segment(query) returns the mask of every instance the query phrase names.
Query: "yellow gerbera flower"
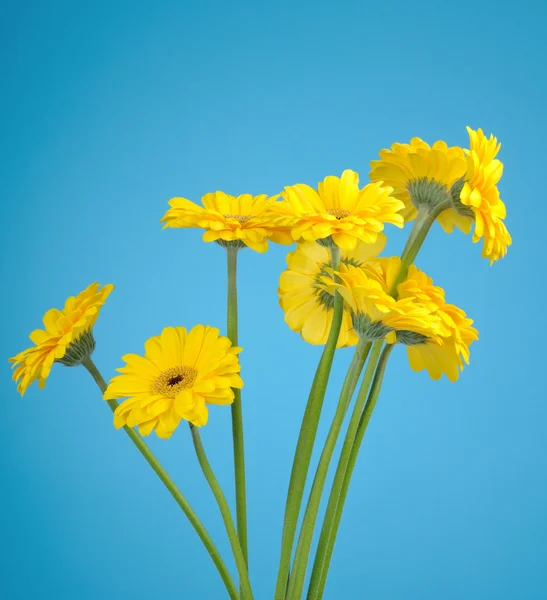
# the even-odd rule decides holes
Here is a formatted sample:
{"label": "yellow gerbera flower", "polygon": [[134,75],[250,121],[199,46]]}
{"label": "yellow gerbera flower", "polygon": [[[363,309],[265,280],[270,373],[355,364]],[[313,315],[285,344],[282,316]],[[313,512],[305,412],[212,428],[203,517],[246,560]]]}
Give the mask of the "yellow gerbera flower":
{"label": "yellow gerbera flower", "polygon": [[240,366],[238,358],[241,348],[233,346],[228,338],[219,335],[219,330],[208,326],[198,325],[189,331],[182,327],[166,327],[159,336],[151,337],[145,344],[145,355],[128,354],[122,357],[126,366],[117,370],[122,373],[111,380],[104,394],[105,400],[129,397],[115,411],[114,422],[115,428],[139,426],[140,433],[146,437],[153,429],[160,438],[170,438],[182,418],[197,426],[206,425],[208,418],[207,404],[227,405],[233,403],[234,395],[232,388],[243,388],[243,383],[239,374]]}
{"label": "yellow gerbera flower", "polygon": [[353,327],[359,335],[370,341],[385,339],[390,343],[396,342],[396,332],[413,332],[419,340],[424,337],[437,338],[440,331],[439,318],[424,304],[419,303],[410,298],[396,299],[389,294],[389,282],[400,266],[400,260],[397,256],[387,259],[379,259],[370,261],[363,266],[346,265],[342,264],[339,272],[335,273],[339,283],[333,283],[332,273],[321,278],[326,290],[337,289],[352,312]]}
{"label": "yellow gerbera flower", "polygon": [[248,247],[262,254],[268,247],[268,239],[277,243],[292,244],[292,239],[287,229],[275,223],[276,215],[271,211],[276,197],[268,198],[266,194],[255,196],[244,194],[236,197],[218,191],[206,194],[202,198],[203,208],[184,198],[174,198],[169,201],[171,207],[160,221],[165,223],[164,228],[201,228],[206,230],[203,235],[203,240],[207,242],[216,241],[222,245],[234,245],[241,248]]}
{"label": "yellow gerbera flower", "polygon": [[276,203],[273,208],[280,216],[278,224],[289,227],[294,241],[301,241],[331,240],[342,249],[348,251],[354,248],[358,240],[373,244],[386,222],[402,227],[404,223],[403,217],[398,213],[404,206],[402,202],[391,196],[392,187],[383,186],[381,182],[371,183],[360,189],[358,175],[354,171],[346,170],[341,177],[330,176],[318,184],[317,191],[304,183],[286,187],[282,195],[282,201]]}
{"label": "yellow gerbera flower", "polygon": [[477,331],[472,326],[472,322],[460,308],[446,303],[443,289],[433,285],[432,279],[414,266],[410,267],[406,279],[397,286],[397,301],[389,295],[401,266],[400,257],[372,259],[362,267],[342,266],[338,275],[342,283],[334,284],[328,275],[321,278],[327,290],[337,288],[352,311],[354,328],[362,336],[371,341],[385,338],[388,343],[400,343],[406,345],[411,368],[417,372],[426,368],[432,379],[439,379],[444,372],[450,381],[456,381],[464,364],[469,362],[469,345],[478,338]]}
{"label": "yellow gerbera flower", "polygon": [[511,237],[503,221],[506,216],[506,208],[500,197],[497,185],[503,173],[503,164],[495,158],[501,146],[493,135],[487,138],[481,129],[474,131],[468,127],[467,129],[470,136],[470,149],[467,153],[467,171],[460,197],[462,203],[473,211],[475,226],[473,236],[473,243],[484,237],[482,256],[489,258],[491,264],[506,254],[508,246],[512,243]]}
{"label": "yellow gerbera flower", "polygon": [[109,284],[101,288],[98,283],[94,283],[75,297],[68,297],[62,310],[54,309],[47,311],[43,318],[44,330],[40,329],[34,330],[29,336],[34,345],[9,359],[14,368],[13,379],[18,382],[17,390],[23,395],[29,386],[37,379],[40,390],[44,387],[54,362],[59,362],[68,366],[77,366],[92,353],[95,346],[92,331],[100,310],[114,286]]}
{"label": "yellow gerbera flower", "polygon": [[[326,275],[331,265],[329,249],[314,242],[306,242],[298,245],[296,251],[287,254],[288,269],[281,274],[278,289],[280,305],[284,311],[285,321],[293,331],[299,332],[304,340],[311,344],[325,344],[331,327],[334,304],[334,295],[322,288],[321,277]],[[362,266],[382,251],[386,241],[385,234],[379,233],[373,245],[358,241],[351,251],[341,250],[341,263]],[[350,311],[345,310],[338,340],[338,348],[357,344],[358,337],[353,328]]]}
{"label": "yellow gerbera flower", "polygon": [[450,207],[439,214],[437,220],[446,232],[450,233],[457,227],[468,235],[474,222],[473,242],[484,237],[483,256],[489,258],[491,264],[506,254],[511,238],[503,222],[506,215],[505,206],[501,200],[497,186],[503,171],[503,164],[495,158],[501,146],[495,137],[486,138],[481,129],[475,131],[467,127],[470,138],[470,149],[448,146],[441,140],[430,146],[420,138],[413,138],[409,144],[393,144],[391,148],[380,151],[380,160],[371,162],[371,181],[381,181],[394,188],[393,195],[405,203],[403,214],[405,221],[415,219],[419,205],[431,208],[442,205]]}
{"label": "yellow gerbera flower", "polygon": [[[406,204],[402,214],[406,223],[417,216],[417,204],[435,204],[439,195],[445,200],[454,193],[457,195],[461,189],[461,181],[466,172],[467,166],[464,150],[459,147],[448,147],[444,141],[437,141],[431,146],[416,136],[407,144],[394,143],[390,149],[384,149],[379,152],[380,160],[371,161],[370,177],[372,181],[380,180],[394,188],[393,195]],[[469,217],[459,214],[452,208],[441,213],[437,219],[446,232],[451,233],[456,226],[466,233],[470,233],[471,223]]]}
{"label": "yellow gerbera flower", "polygon": [[468,318],[463,310],[454,305],[446,303],[443,289],[433,285],[432,279],[412,264],[405,280],[398,287],[399,298],[405,299],[412,299],[428,307],[434,314],[440,318],[440,336],[436,339],[427,339],[420,343],[412,345],[407,345],[407,352],[411,368],[415,371],[426,369],[433,380],[440,379],[443,373],[453,382],[458,379],[459,371],[463,369],[464,363],[469,364],[469,347],[473,341],[478,340],[478,331],[472,326],[473,320]]}

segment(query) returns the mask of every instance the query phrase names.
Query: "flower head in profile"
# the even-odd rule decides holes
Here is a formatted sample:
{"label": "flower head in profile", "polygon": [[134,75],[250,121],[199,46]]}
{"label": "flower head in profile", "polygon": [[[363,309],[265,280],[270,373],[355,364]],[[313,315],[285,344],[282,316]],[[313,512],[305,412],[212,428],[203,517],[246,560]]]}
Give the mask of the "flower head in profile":
{"label": "flower head in profile", "polygon": [[508,246],[512,243],[511,237],[503,221],[506,216],[506,208],[501,199],[497,184],[502,176],[503,164],[495,158],[501,146],[494,136],[486,137],[481,129],[475,131],[467,127],[470,138],[470,149],[466,152],[467,164],[467,170],[465,180],[460,196],[461,203],[472,211],[475,225],[472,241],[476,242],[483,238],[483,257],[489,258],[491,264],[506,254]]}
{"label": "flower head in profile", "polygon": [[276,216],[271,212],[275,202],[275,197],[269,198],[265,195],[253,196],[249,193],[234,197],[217,190],[217,192],[205,194],[202,199],[203,206],[199,206],[184,198],[174,198],[169,201],[170,208],[161,220],[165,228],[204,228],[203,240],[207,242],[215,241],[222,245],[240,248],[248,247],[262,254],[268,247],[268,239],[277,243],[292,244],[292,239],[287,229],[274,223]]}
{"label": "flower head in profile", "polygon": [[[304,340],[311,344],[325,344],[330,330],[334,309],[334,297],[332,291],[326,291],[321,279],[327,275],[331,266],[329,249],[314,242],[306,242],[298,245],[296,250],[287,255],[288,269],[281,274],[278,291],[280,304],[284,312],[285,321],[293,331],[299,332]],[[359,241],[351,251],[341,250],[340,257],[342,264],[359,266],[363,266],[381,252],[386,242],[386,236],[380,232],[372,245]],[[354,330],[350,312],[345,309],[338,341],[338,348],[357,344],[358,336]]]}
{"label": "flower head in profile", "polygon": [[390,343],[396,342],[397,331],[408,331],[419,337],[424,336],[436,338],[440,330],[439,320],[427,306],[409,299],[396,299],[388,293],[400,267],[400,259],[397,257],[375,259],[362,266],[342,265],[339,272],[335,273],[336,284],[332,277],[322,277],[326,290],[336,289],[342,296],[352,315],[353,326],[358,335],[371,342],[385,339]]}
{"label": "flower head in profile", "polygon": [[406,346],[411,368],[416,371],[426,369],[432,379],[438,379],[444,374],[452,381],[456,381],[465,363],[469,363],[469,346],[477,337],[477,331],[472,326],[473,321],[467,317],[464,311],[453,305],[446,303],[443,289],[435,286],[427,275],[412,265],[404,281],[397,286],[397,299],[388,294],[393,287],[402,264],[398,257],[374,259],[361,267],[343,265],[338,273],[339,283],[333,284],[331,279],[324,276],[323,280],[327,288],[337,287],[351,311],[355,330],[368,341],[385,340],[389,343],[398,343]]}
{"label": "flower head in profile", "polygon": [[17,390],[23,395],[29,386],[36,380],[41,390],[44,386],[54,363],[58,362],[68,366],[77,366],[93,352],[95,345],[92,330],[100,311],[108,296],[113,289],[113,285],[106,285],[101,288],[98,283],[93,283],[78,295],[67,298],[63,309],[50,309],[43,317],[44,329],[36,329],[29,336],[34,345],[9,359],[14,368],[13,379],[18,382]]}
{"label": "flower head in profile", "polygon": [[380,160],[372,161],[370,175],[371,181],[381,181],[394,188],[393,195],[405,203],[403,214],[405,221],[414,220],[420,207],[430,210],[435,208],[446,207],[438,216],[437,220],[446,232],[451,233],[457,227],[468,235],[474,223],[473,242],[484,237],[483,256],[489,258],[491,264],[506,254],[511,238],[503,222],[506,212],[497,187],[503,171],[503,164],[495,158],[500,147],[495,137],[487,138],[481,129],[475,131],[467,127],[470,138],[470,149],[449,146],[443,141],[437,141],[431,146],[419,138],[413,138],[409,144],[393,144],[391,149],[380,150]]}
{"label": "flower head in profile", "polygon": [[427,306],[440,320],[439,337],[416,341],[419,343],[407,344],[407,353],[411,368],[415,371],[427,370],[431,378],[435,380],[440,379],[444,373],[451,382],[456,381],[465,364],[469,363],[469,348],[472,342],[478,339],[478,331],[472,326],[473,322],[462,309],[454,305],[446,303],[443,289],[433,285],[432,279],[414,266],[411,266],[406,278],[398,287],[399,298],[412,300]]}
{"label": "flower head in profile", "polygon": [[[394,188],[393,195],[404,202],[405,207],[402,213],[406,223],[416,217],[420,205],[424,204],[433,208],[439,201],[446,200],[453,193],[457,195],[461,189],[461,180],[466,172],[466,161],[464,151],[461,147],[448,147],[444,141],[437,141],[431,146],[416,136],[408,144],[396,143],[389,149],[380,150],[380,160],[372,161],[370,176],[372,181],[383,181]],[[470,228],[469,219],[459,215],[453,208],[443,212],[437,219],[446,232],[451,232],[455,225],[469,234]]]}
{"label": "flower head in profile", "polygon": [[166,327],[160,335],[150,338],[145,344],[144,357],[131,353],[122,357],[126,364],[118,370],[121,374],[111,380],[104,394],[105,400],[127,398],[115,411],[114,424],[116,428],[138,426],[141,434],[147,436],[153,429],[160,438],[169,438],[182,419],[198,426],[206,425],[208,418],[208,404],[227,405],[234,401],[233,388],[243,388],[243,383],[239,374],[240,366],[238,358],[241,348],[233,346],[228,338],[219,335],[219,330],[208,326],[198,325],[189,331],[182,327]]}
{"label": "flower head in profile", "polygon": [[298,184],[286,187],[282,194],[282,200],[274,205],[274,209],[280,216],[278,224],[290,228],[292,239],[299,242],[322,240],[331,240],[343,250],[351,251],[360,240],[370,244],[375,242],[387,222],[402,228],[405,219],[398,213],[404,206],[402,202],[391,196],[392,188],[384,185],[380,182],[370,183],[360,190],[358,175],[354,171],[345,170],[341,177],[329,176],[319,183],[317,190],[305,184]]}

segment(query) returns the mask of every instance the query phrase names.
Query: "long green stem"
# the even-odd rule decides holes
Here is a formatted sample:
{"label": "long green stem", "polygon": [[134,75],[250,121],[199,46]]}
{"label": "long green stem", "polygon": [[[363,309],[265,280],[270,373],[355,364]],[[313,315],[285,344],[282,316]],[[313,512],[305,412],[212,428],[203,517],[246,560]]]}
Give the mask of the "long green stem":
{"label": "long green stem", "polygon": [[[145,442],[133,428],[124,425],[123,429],[173,497],[188,519],[204,545],[219,573],[231,599],[235,600],[239,598],[237,589],[225,564],[222,559],[220,554],[205,528],[187,501]],[[81,363],[91,375],[103,394],[108,386],[89,356]],[[115,400],[108,400],[107,403],[114,413],[119,403]]]}
{"label": "long green stem", "polygon": [[[356,459],[360,444],[359,440],[356,450],[351,452],[351,457],[346,466],[349,474],[344,474],[342,485],[338,482],[338,498],[330,512],[328,505],[315,560],[307,599],[318,599],[322,597],[339,522],[353,470],[353,465]],[[439,204],[434,208],[423,206],[419,208],[417,216],[401,257],[401,267],[397,277],[390,291],[390,295],[397,299],[398,286],[406,277],[409,269],[418,254],[429,231],[438,216],[449,207],[449,202]],[[374,379],[378,382],[378,394],[388,357],[392,347],[390,346],[382,356],[382,376]],[[327,528],[326,540],[321,541],[326,526]],[[335,490],[336,480],[335,476],[331,497]],[[366,424],[368,424],[369,414]]]}
{"label": "long green stem", "polygon": [[331,543],[333,534],[337,508],[340,498],[347,466],[348,465],[360,418],[364,408],[375,370],[379,360],[383,342],[377,340],[372,346],[368,362],[347,431],[332,486],[317,549],[311,577],[308,598],[319,598],[319,585],[326,567],[325,560],[328,552],[328,548]]}
{"label": "long green stem", "polygon": [[449,205],[446,203],[442,203],[432,209],[424,205],[419,208],[417,217],[413,225],[409,238],[401,256],[401,268],[397,277],[390,291],[390,295],[396,297],[398,285],[406,278],[409,268],[413,263],[431,227],[440,213],[447,209]]}
{"label": "long green stem", "polygon": [[[234,461],[237,529],[242,550],[245,561],[248,565],[247,517],[246,494],[246,483],[244,449],[243,422],[241,396],[241,389],[234,389],[234,401],[231,407]],[[228,278],[227,301],[227,331],[228,337],[234,346],[238,346],[238,311],[237,288],[237,257],[238,249],[234,247],[227,247],[227,268]]]}
{"label": "long green stem", "polygon": [[327,578],[329,566],[347,495],[351,479],[360,447],[379,395],[385,372],[389,356],[393,348],[394,344],[387,344],[384,349],[379,360],[374,379],[365,408],[361,416],[345,473],[339,499],[337,504],[329,543],[326,548],[326,552],[321,572],[312,592],[311,585],[308,598],[322,598]]}
{"label": "long green stem", "polygon": [[371,344],[360,339],[343,384],[335,414],[321,454],[311,490],[299,536],[295,557],[289,583],[287,597],[292,599],[301,597],[314,530],[322,495],[330,464],[350,401],[370,350]]}
{"label": "long green stem", "polygon": [[206,479],[217,502],[230,541],[240,580],[241,596],[242,600],[252,600],[253,597],[246,562],[228,504],[221,488],[216,478],[208,460],[202,443],[198,428],[190,424],[190,428],[195,449],[198,460]]}
{"label": "long green stem", "polygon": [[[275,593],[275,600],[284,600],[286,594],[290,568],[290,563],[296,530],[308,471],[319,421],[342,321],[343,311],[343,301],[340,295],[335,291],[334,300],[333,317],[330,332],[317,368],[302,422],[293,462],[287,497],[283,529],[280,561]],[[331,248],[333,270],[338,271],[340,264],[340,252],[338,247]]]}
{"label": "long green stem", "polygon": [[427,218],[428,212],[427,207],[423,207],[418,210],[417,216],[413,222],[412,227],[404,248],[401,254],[401,258],[404,259],[409,251],[415,239],[416,235],[420,228],[425,218]]}

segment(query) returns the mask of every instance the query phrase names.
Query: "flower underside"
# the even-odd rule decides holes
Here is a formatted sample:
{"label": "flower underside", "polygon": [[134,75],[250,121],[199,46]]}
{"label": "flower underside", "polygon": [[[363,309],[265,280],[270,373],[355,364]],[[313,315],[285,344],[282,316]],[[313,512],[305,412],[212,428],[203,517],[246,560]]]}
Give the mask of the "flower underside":
{"label": "flower underside", "polygon": [[218,239],[214,241],[219,245],[225,248],[231,248],[242,249],[247,247],[247,246],[243,241],[239,240],[228,240]]}
{"label": "flower underside", "polygon": [[383,340],[390,333],[395,330],[380,321],[372,321],[368,315],[358,313],[353,315],[352,314],[353,325],[360,337],[365,339],[368,341],[372,341]]}
{"label": "flower underside", "polygon": [[[328,310],[334,309],[334,297],[331,293],[324,289],[324,278],[332,278],[332,272],[330,264],[323,264],[319,272],[316,274],[314,284],[315,292],[318,299],[318,302]],[[357,267],[361,266],[361,263],[354,258],[346,258],[341,260],[341,264]]]}
{"label": "flower underside", "polygon": [[449,202],[451,198],[450,193],[446,185],[440,183],[433,179],[427,178],[419,178],[408,181],[407,187],[411,200],[416,208],[425,205],[432,209],[442,204]]}
{"label": "flower underside", "polygon": [[397,333],[397,342],[404,345],[411,346],[415,346],[427,343],[430,338],[420,333],[415,332],[406,330],[398,330]]}
{"label": "flower underside", "polygon": [[319,245],[324,247],[327,248],[335,247],[336,245],[332,237],[333,236],[329,236],[315,240]]}
{"label": "flower underside", "polygon": [[93,334],[91,330],[89,330],[80,335],[81,336],[68,345],[64,356],[54,361],[70,367],[80,365],[87,358],[91,356],[95,348],[95,342]]}

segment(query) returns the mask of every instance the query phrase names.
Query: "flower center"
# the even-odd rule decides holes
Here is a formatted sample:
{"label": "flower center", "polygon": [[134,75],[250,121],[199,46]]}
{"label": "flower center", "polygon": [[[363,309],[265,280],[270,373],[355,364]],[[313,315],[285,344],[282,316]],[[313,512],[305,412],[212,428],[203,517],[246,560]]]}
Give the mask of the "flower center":
{"label": "flower center", "polygon": [[191,387],[195,380],[198,372],[194,369],[186,366],[178,366],[166,370],[154,381],[154,390],[159,394],[168,398],[174,398],[182,390]]}
{"label": "flower center", "polygon": [[254,217],[254,215],[243,215],[227,214],[223,214],[224,218],[229,219],[235,219],[240,222],[238,223],[244,224]]}
{"label": "flower center", "polygon": [[351,211],[339,209],[328,209],[327,211],[330,215],[335,216],[335,218],[339,220],[349,216],[351,213]]}

